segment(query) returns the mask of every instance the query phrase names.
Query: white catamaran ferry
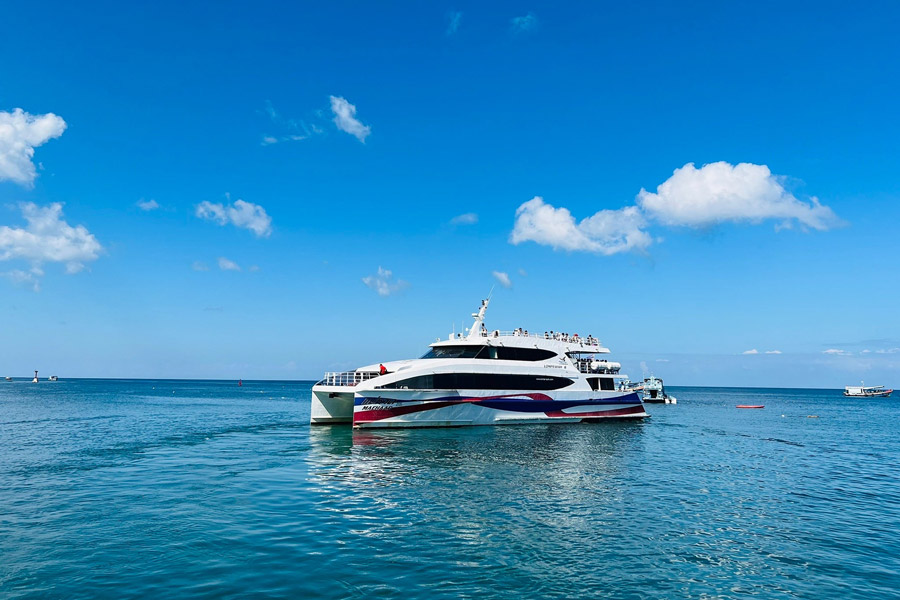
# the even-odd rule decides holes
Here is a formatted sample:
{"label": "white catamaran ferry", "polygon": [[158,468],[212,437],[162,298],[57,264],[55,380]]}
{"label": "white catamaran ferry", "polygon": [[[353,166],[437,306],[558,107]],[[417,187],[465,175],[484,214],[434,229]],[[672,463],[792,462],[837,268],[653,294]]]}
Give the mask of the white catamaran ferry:
{"label": "white catamaran ferry", "polygon": [[485,425],[545,422],[578,422],[617,418],[639,419],[647,416],[639,394],[630,390],[617,390],[616,382],[621,364],[597,358],[610,352],[596,338],[552,332],[537,334],[520,329],[510,332],[488,331],[483,320],[490,300],[484,300],[467,335],[451,334],[448,339],[432,343],[424,357],[361,367],[351,372],[329,373],[312,388],[311,424],[349,424],[361,428]]}

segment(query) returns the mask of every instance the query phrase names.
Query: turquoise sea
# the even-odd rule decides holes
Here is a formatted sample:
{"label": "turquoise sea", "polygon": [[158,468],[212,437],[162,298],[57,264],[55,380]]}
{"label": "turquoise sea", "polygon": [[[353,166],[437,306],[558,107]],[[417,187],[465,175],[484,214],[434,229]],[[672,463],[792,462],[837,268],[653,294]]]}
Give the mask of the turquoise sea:
{"label": "turquoise sea", "polygon": [[[117,380],[62,380],[56,383],[0,382],[0,596],[4,598],[749,598],[900,598],[900,445],[897,422],[900,399],[846,399],[836,390],[670,388],[680,403],[647,407],[653,417],[643,422],[355,432],[346,427],[309,428],[310,383]],[[737,410],[736,404],[765,404],[763,410]]]}

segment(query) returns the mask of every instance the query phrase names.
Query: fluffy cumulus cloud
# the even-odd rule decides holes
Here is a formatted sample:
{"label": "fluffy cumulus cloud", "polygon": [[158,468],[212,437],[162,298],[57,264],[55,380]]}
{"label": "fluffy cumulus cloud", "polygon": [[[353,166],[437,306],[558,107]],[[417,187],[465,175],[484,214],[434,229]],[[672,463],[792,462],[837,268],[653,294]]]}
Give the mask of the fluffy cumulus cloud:
{"label": "fluffy cumulus cloud", "polygon": [[453,218],[450,222],[453,225],[463,225],[476,224],[478,221],[478,215],[475,213],[464,213]]}
{"label": "fluffy cumulus cloud", "polygon": [[250,230],[258,237],[268,237],[271,233],[271,219],[262,206],[239,199],[231,204],[215,203],[204,201],[197,205],[195,213],[198,218],[215,222],[220,225],[232,224],[237,227]]}
{"label": "fluffy cumulus cloud", "polygon": [[754,348],[754,349],[747,350],[741,353],[744,355],[755,355],[760,354],[758,350]]}
{"label": "fluffy cumulus cloud", "polygon": [[241,270],[240,266],[236,263],[224,257],[219,257],[218,261],[218,265],[221,270],[228,271],[239,271]]}
{"label": "fluffy cumulus cloud", "polygon": [[498,283],[507,289],[512,288],[512,282],[507,272],[493,271],[492,274]]}
{"label": "fluffy cumulus cloud", "polygon": [[363,283],[368,287],[376,292],[380,296],[387,297],[408,287],[408,282],[401,280],[394,281],[392,271],[382,268],[380,265],[376,274],[362,278]]}
{"label": "fluffy cumulus cloud", "polygon": [[365,125],[356,118],[356,106],[352,104],[342,97],[330,96],[331,108],[334,115],[333,121],[339,130],[343,131],[356,137],[360,142],[365,143],[365,139],[370,133],[370,127]]}
{"label": "fluffy cumulus cloud", "polygon": [[530,12],[523,16],[519,16],[515,17],[510,20],[510,29],[513,34],[522,34],[529,33],[537,29],[539,22],[537,18],[533,13]]}
{"label": "fluffy cumulus cloud", "polygon": [[517,210],[510,242],[514,244],[530,241],[564,250],[594,252],[608,255],[632,250],[643,251],[655,241],[648,231],[652,224],[664,226],[705,227],[727,222],[759,223],[764,220],[776,220],[779,228],[789,228],[796,224],[806,228],[825,230],[841,224],[834,212],[813,197],[806,201],[801,201],[785,189],[782,183],[784,178],[773,175],[767,166],[744,163],[735,165],[720,161],[697,168],[691,163],[680,168],[653,193],[641,189],[636,198],[636,204],[616,210],[602,210],[578,223],[567,208],[555,207],[536,197],[520,206]]}
{"label": "fluffy cumulus cloud", "polygon": [[536,197],[517,208],[514,227],[509,240],[514,244],[531,241],[558,249],[573,251],[589,251],[609,255],[630,250],[643,250],[653,242],[651,236],[644,230],[645,220],[639,209],[633,206],[617,210],[602,210],[578,223],[568,209],[555,207],[544,202],[543,198]]}
{"label": "fluffy cumulus cloud", "polygon": [[[21,203],[20,208],[26,223],[25,227],[0,226],[0,260],[22,259],[32,264],[31,276],[39,276],[43,274],[39,266],[45,262],[57,262],[65,264],[66,272],[71,274],[83,270],[86,263],[97,259],[104,248],[84,226],[70,226],[63,218],[62,203],[54,203],[44,207],[31,203]],[[23,279],[18,275],[8,275],[9,277]]]}
{"label": "fluffy cumulus cloud", "polygon": [[637,196],[637,202],[647,215],[664,225],[704,227],[726,222],[760,222],[771,218],[786,226],[796,223],[818,230],[825,230],[839,223],[833,211],[813,197],[807,203],[798,199],[784,188],[781,178],[773,175],[767,166],[747,163],[732,165],[726,162],[716,162],[697,169],[692,162],[675,170],[672,176],[657,187],[656,194],[642,189]]}
{"label": "fluffy cumulus cloud", "polygon": [[58,137],[65,131],[66,123],[62,118],[52,113],[41,115],[32,115],[18,108],[11,112],[0,111],[0,180],[9,180],[31,188],[37,175],[36,168],[33,162],[34,149],[51,139]]}

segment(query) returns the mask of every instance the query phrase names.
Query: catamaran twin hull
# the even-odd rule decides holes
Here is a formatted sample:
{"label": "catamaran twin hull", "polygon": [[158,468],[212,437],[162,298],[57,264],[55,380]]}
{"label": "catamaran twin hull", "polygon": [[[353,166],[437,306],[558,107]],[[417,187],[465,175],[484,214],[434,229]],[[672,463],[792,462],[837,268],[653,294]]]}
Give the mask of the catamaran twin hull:
{"label": "catamaran twin hull", "polygon": [[[599,398],[555,399],[545,394],[532,392],[521,392],[498,395],[472,397],[461,395],[432,397],[428,399],[402,399],[390,397],[355,394],[351,414],[340,415],[333,412],[327,418],[313,419],[313,423],[351,423],[358,428],[390,428],[517,424],[547,422],[568,423],[618,419],[642,418],[648,416],[637,393],[630,393]],[[344,410],[350,407],[343,403]]]}

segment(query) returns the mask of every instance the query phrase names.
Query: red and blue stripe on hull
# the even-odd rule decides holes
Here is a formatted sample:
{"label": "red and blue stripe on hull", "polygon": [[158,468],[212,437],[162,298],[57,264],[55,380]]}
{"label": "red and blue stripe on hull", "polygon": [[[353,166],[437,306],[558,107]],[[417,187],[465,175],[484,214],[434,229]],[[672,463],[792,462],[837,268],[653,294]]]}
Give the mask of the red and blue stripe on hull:
{"label": "red and blue stripe on hull", "polygon": [[[554,399],[543,393],[520,393],[483,397],[454,396],[422,400],[403,400],[392,398],[356,396],[354,403],[353,425],[359,427],[401,427],[496,424],[517,422],[551,422],[557,420],[576,421],[587,419],[592,421],[607,418],[639,418],[647,416],[638,393],[630,393],[615,397],[562,400]],[[460,418],[459,413],[464,407],[467,418]],[[449,411],[455,413],[455,417],[448,416]]]}

